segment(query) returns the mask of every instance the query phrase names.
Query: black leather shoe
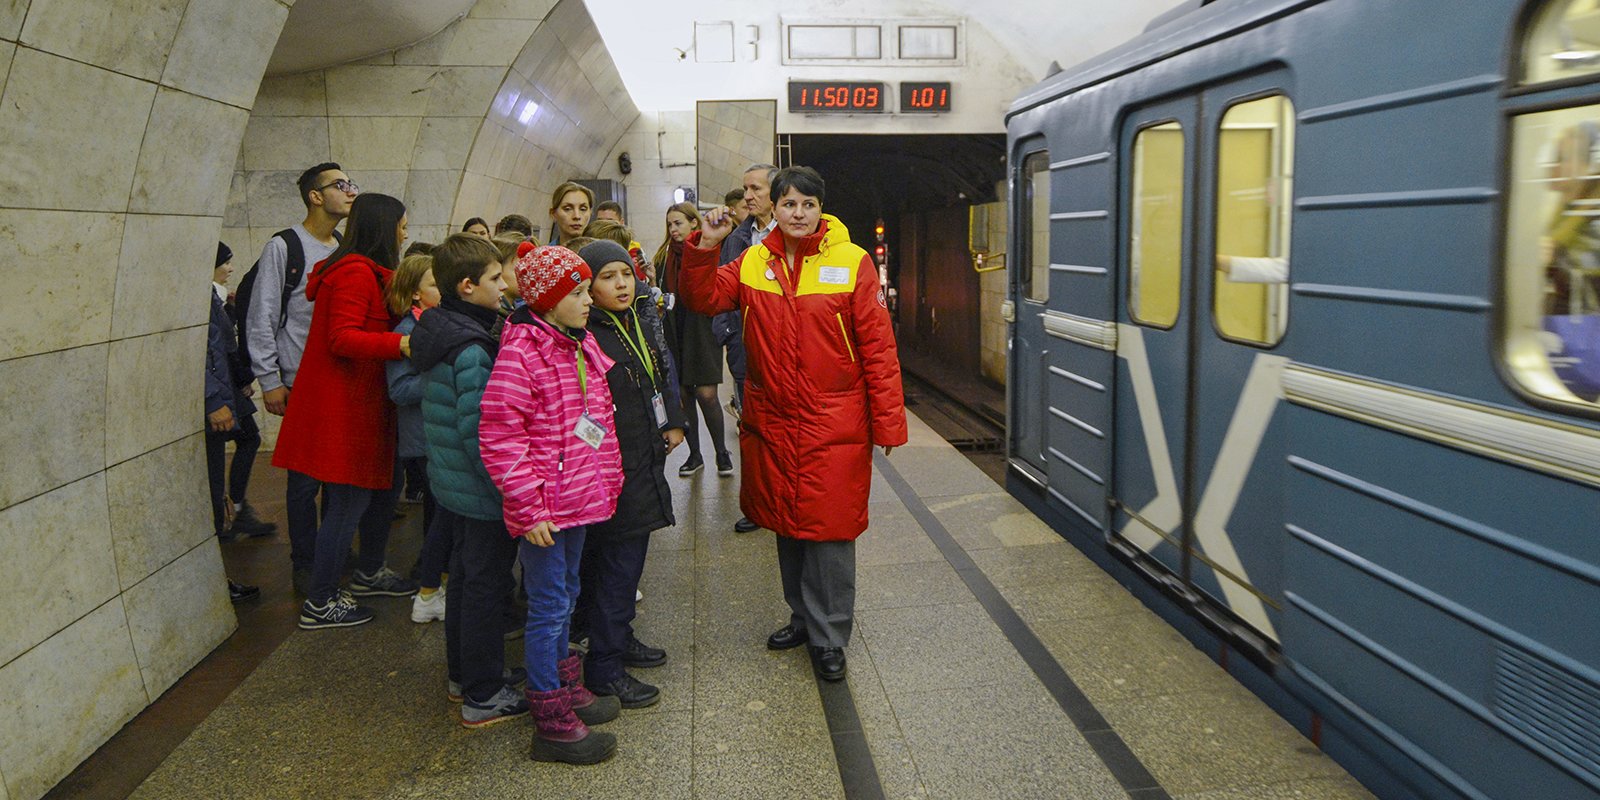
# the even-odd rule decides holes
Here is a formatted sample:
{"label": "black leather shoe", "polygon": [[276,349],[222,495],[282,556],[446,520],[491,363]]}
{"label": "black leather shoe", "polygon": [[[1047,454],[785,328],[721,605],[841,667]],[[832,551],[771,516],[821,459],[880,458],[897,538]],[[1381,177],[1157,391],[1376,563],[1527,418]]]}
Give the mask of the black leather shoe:
{"label": "black leather shoe", "polygon": [[843,680],[846,676],[846,658],[842,648],[832,647],[810,647],[815,674],[821,679],[832,682]]}
{"label": "black leather shoe", "polygon": [[259,587],[255,586],[242,584],[229,580],[227,582],[231,602],[236,603],[251,599],[259,596],[260,592]]}
{"label": "black leather shoe", "polygon": [[665,663],[667,659],[667,653],[664,649],[649,647],[630,635],[622,658],[623,664],[628,667],[647,668],[657,667]]}
{"label": "black leather shoe", "polygon": [[810,640],[807,631],[790,623],[769,636],[767,640],[767,648],[771,650],[788,650],[806,643]]}
{"label": "black leather shoe", "polygon": [[741,517],[733,526],[734,531],[738,533],[746,533],[758,530],[760,526],[753,522],[747,517]]}
{"label": "black leather shoe", "polygon": [[624,672],[620,678],[604,685],[591,685],[587,687],[596,696],[615,696],[620,701],[622,708],[629,709],[648,707],[659,701],[660,694],[657,687],[643,682]]}

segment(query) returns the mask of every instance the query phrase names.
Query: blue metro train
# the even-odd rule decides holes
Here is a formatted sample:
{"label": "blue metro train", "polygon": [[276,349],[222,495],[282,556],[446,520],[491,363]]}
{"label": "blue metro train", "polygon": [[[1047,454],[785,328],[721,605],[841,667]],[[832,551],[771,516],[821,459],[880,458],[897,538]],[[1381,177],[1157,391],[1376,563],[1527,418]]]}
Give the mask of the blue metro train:
{"label": "blue metro train", "polygon": [[1132,43],[1046,79],[1009,109],[1009,489],[1215,657],[1258,693],[1383,797],[1553,799],[1600,797],[1600,621],[1600,481],[1600,0],[1226,0],[1161,19]]}

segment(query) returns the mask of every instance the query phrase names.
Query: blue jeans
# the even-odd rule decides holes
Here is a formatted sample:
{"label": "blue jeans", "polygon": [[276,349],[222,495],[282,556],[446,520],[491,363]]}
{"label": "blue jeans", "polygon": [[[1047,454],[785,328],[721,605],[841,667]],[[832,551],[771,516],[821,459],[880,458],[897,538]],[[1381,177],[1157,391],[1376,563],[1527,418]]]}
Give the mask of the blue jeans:
{"label": "blue jeans", "polygon": [[518,557],[523,569],[523,582],[528,601],[524,646],[529,689],[548,693],[561,687],[556,663],[569,656],[570,624],[580,589],[579,569],[586,533],[585,526],[558,531],[554,536],[555,544],[549,547],[538,547],[522,537],[518,541]]}
{"label": "blue jeans", "polygon": [[323,605],[336,594],[348,553],[358,525],[362,533],[357,567],[362,572],[371,576],[384,566],[386,547],[393,515],[396,490],[372,490],[349,485],[328,483],[323,485],[325,504],[322,522],[316,532],[315,560],[312,569],[312,581],[308,599],[316,605]]}

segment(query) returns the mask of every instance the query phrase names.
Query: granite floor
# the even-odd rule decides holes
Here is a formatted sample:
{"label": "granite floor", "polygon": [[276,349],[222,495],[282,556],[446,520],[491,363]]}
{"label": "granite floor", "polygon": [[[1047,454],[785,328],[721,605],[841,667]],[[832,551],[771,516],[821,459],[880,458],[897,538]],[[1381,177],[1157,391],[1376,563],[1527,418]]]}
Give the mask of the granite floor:
{"label": "granite floor", "polygon": [[[479,731],[461,729],[444,693],[443,625],[410,623],[408,600],[377,600],[378,621],[352,630],[283,633],[280,644],[131,794],[137,798],[252,797],[805,798],[877,797],[900,798],[1122,798],[1128,795],[881,474],[874,477],[871,529],[859,540],[858,611],[847,689],[858,727],[833,730],[803,650],[769,653],[762,638],[788,617],[778,586],[772,534],[735,534],[737,480],[704,473],[674,483],[679,525],[653,537],[637,627],[641,639],[670,650],[667,665],[635,674],[661,687],[663,701],[607,725],[620,739],[618,757],[600,766],[580,768],[533,763],[526,756],[532,725],[519,721]],[[897,472],[1072,678],[1169,796],[1189,800],[1370,798],[1357,782],[914,417],[912,442],[889,459]],[[400,525],[396,551],[409,558],[418,524]],[[865,743],[877,783],[862,779],[855,750]]]}

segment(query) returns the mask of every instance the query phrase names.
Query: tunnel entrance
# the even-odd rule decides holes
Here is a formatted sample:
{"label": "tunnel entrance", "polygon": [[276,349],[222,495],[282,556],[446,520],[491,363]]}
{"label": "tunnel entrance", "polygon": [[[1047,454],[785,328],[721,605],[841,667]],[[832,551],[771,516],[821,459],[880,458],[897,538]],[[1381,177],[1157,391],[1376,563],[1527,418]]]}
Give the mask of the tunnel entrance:
{"label": "tunnel entrance", "polygon": [[[1005,175],[1005,136],[998,134],[957,135],[796,135],[789,138],[793,163],[815,167],[829,183],[825,209],[845,222],[854,242],[873,253],[875,222],[883,219],[889,284],[895,291],[891,306],[908,387],[908,403],[928,403],[929,419],[943,419],[939,433],[965,451],[997,451],[1004,422],[1003,324],[999,322],[998,301],[986,303],[1003,293],[1004,271],[981,276],[974,270],[967,245],[969,207],[994,201]],[[999,348],[1000,359],[991,352],[986,376],[984,347]],[[992,364],[1001,361],[998,378]]]}

